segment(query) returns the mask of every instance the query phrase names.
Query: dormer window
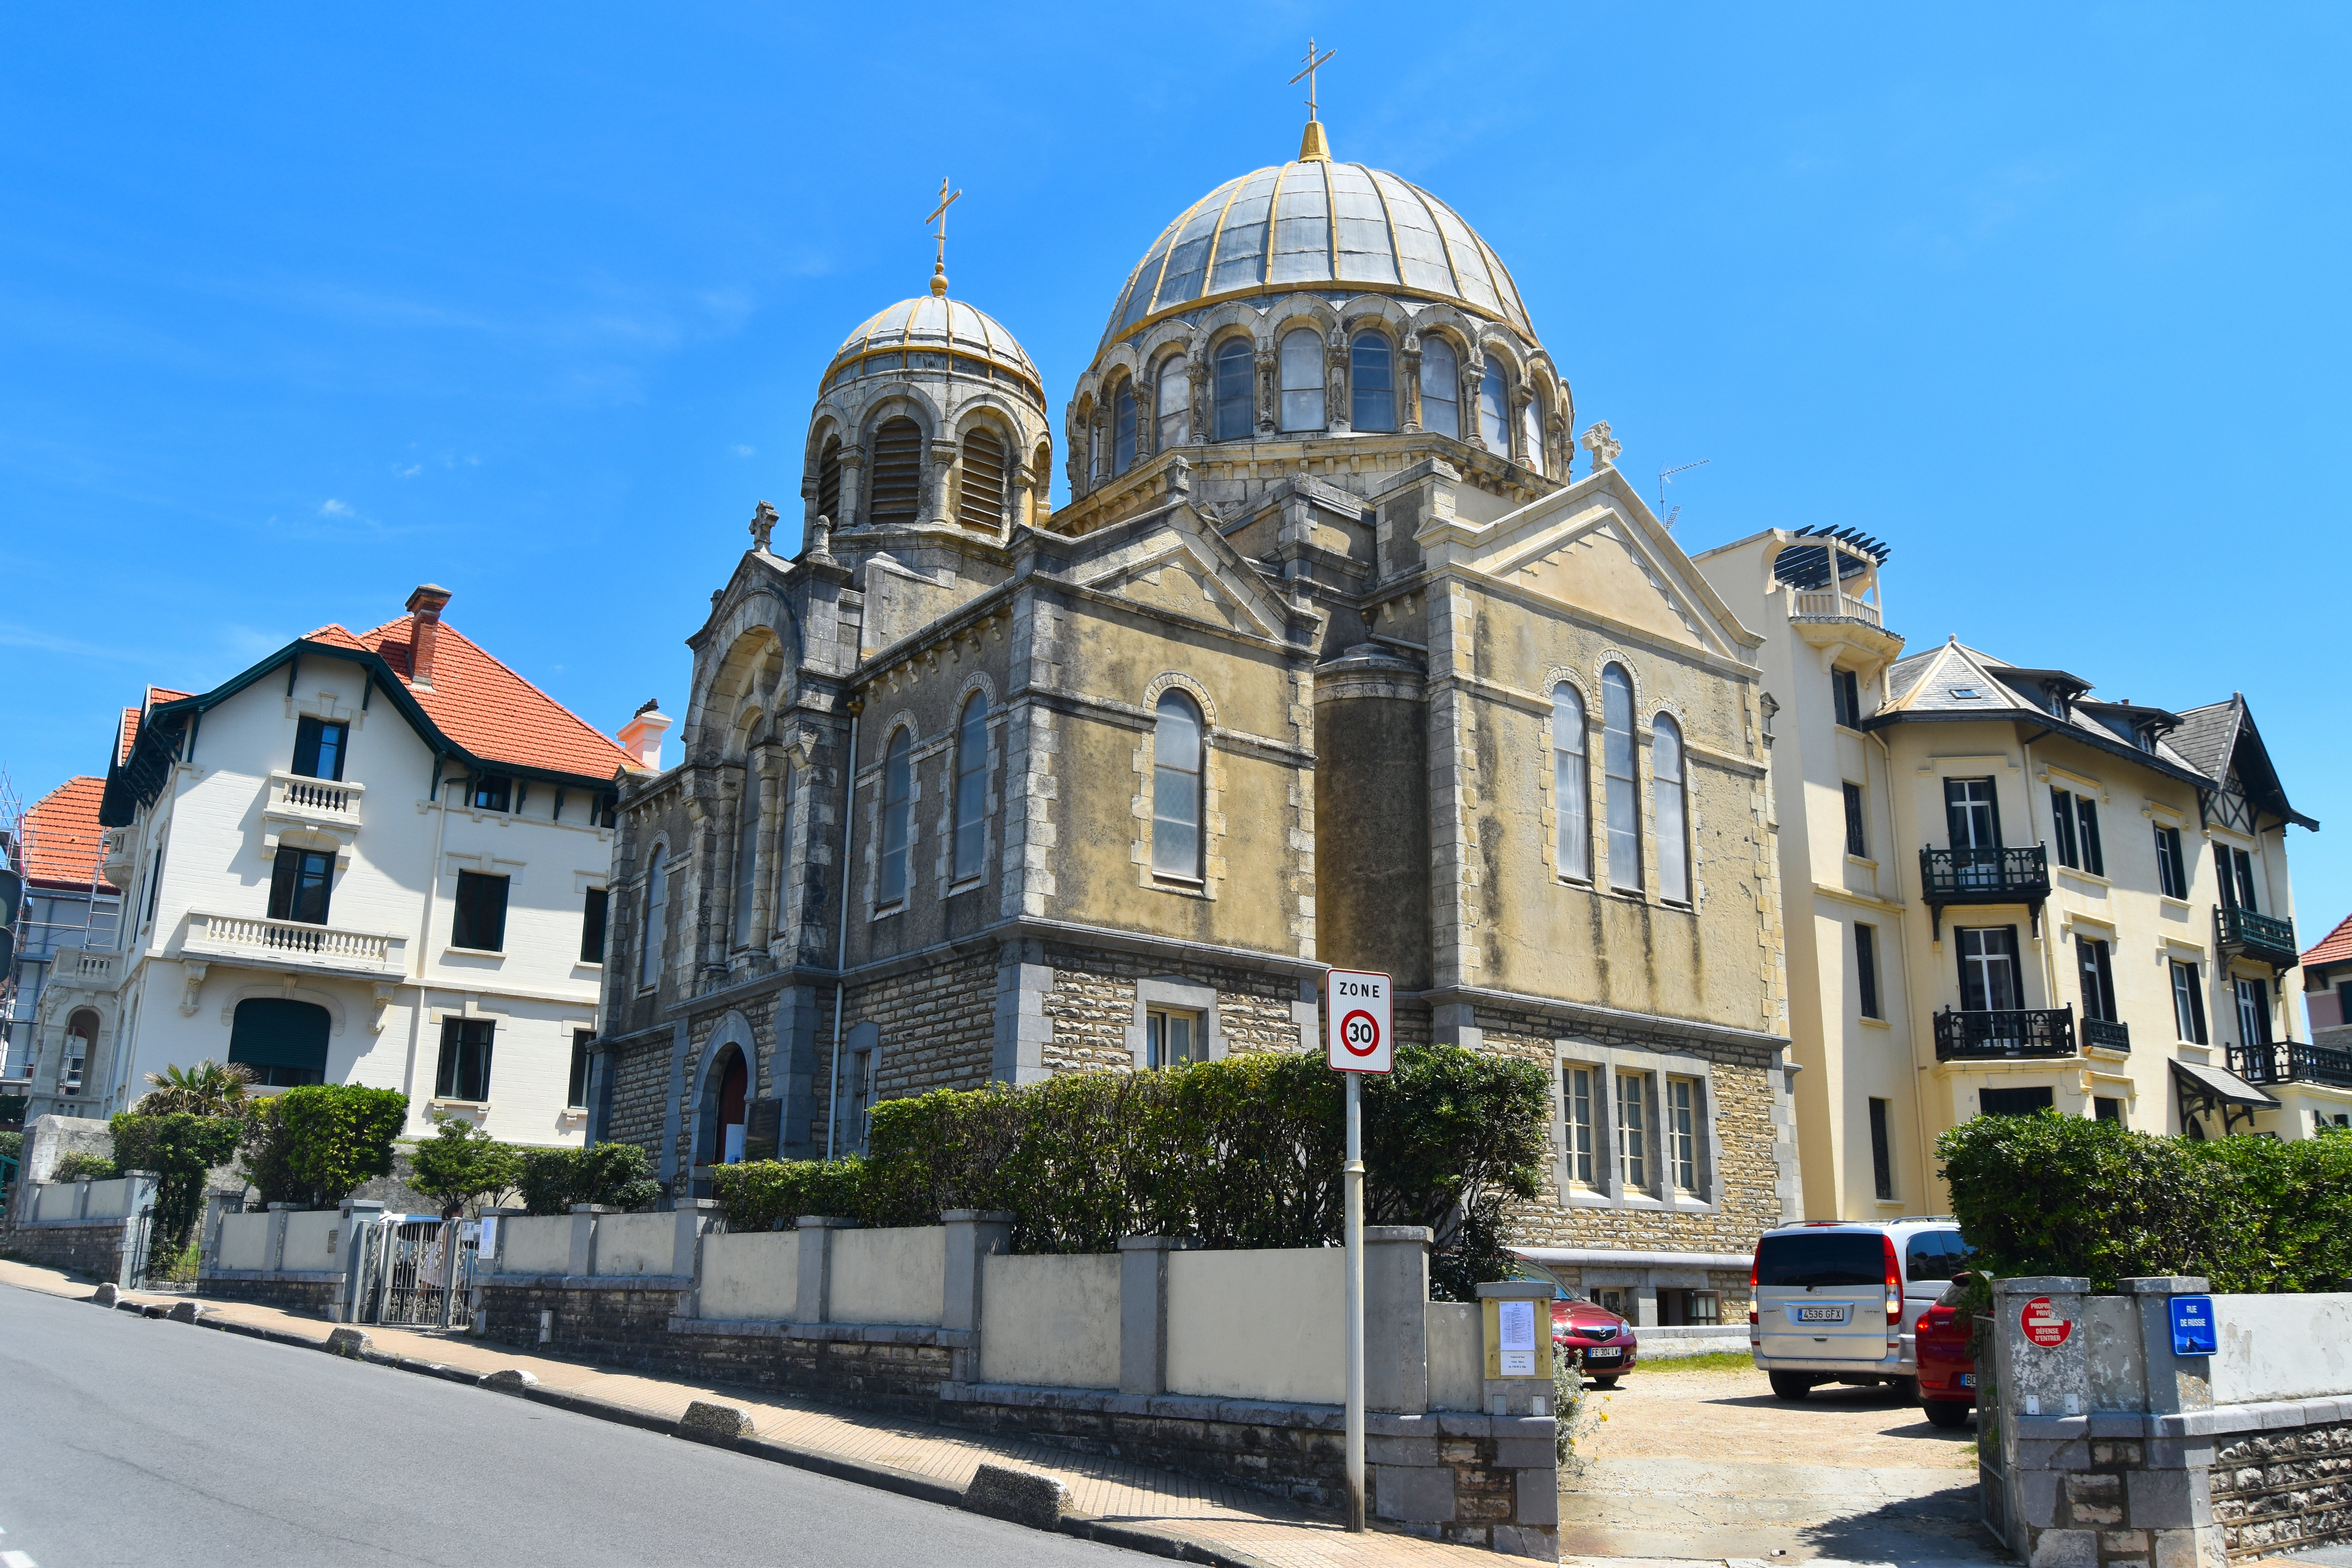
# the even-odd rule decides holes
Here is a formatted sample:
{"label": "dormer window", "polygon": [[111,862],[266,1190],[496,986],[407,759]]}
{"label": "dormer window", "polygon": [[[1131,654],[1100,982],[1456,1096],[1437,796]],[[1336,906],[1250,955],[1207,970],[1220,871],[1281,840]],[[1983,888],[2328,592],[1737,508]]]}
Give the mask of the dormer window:
{"label": "dormer window", "polygon": [[506,812],[511,809],[513,781],[509,775],[487,773],[477,776],[471,795],[471,805],[475,810]]}

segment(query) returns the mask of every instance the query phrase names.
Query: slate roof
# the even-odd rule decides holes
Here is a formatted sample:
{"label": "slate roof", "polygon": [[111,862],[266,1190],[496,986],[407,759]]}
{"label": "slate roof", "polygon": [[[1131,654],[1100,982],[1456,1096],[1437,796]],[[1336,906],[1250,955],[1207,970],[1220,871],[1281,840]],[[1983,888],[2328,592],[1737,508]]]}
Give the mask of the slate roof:
{"label": "slate roof", "polygon": [[[88,891],[103,857],[99,811],[105,783],[103,777],[76,776],[51,792],[25,813],[25,876],[31,884]],[[99,882],[100,891],[115,892],[110,884]]]}

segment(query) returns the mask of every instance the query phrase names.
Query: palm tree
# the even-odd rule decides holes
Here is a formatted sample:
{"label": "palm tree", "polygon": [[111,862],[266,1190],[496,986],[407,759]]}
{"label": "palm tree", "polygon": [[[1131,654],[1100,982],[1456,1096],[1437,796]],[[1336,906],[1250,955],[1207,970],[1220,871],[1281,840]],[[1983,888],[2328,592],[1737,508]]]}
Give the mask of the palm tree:
{"label": "palm tree", "polygon": [[252,1081],[252,1072],[241,1064],[221,1064],[206,1058],[192,1068],[167,1067],[163,1072],[147,1074],[147,1082],[155,1087],[138,1102],[137,1112],[149,1115],[185,1112],[206,1117],[242,1116],[247,1110],[247,1089]]}

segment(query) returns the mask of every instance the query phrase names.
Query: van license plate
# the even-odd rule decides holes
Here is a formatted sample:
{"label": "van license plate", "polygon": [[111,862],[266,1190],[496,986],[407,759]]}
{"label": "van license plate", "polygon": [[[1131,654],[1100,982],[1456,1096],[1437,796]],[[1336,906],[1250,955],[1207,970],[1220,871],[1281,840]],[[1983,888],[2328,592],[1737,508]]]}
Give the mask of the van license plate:
{"label": "van license plate", "polygon": [[1961,1373],[1959,1380],[1961,1387],[1973,1388],[1977,1386],[1976,1373]]}
{"label": "van license plate", "polygon": [[1796,1308],[1796,1320],[1800,1322],[1843,1323],[1847,1321],[1849,1308],[1842,1306],[1806,1306]]}

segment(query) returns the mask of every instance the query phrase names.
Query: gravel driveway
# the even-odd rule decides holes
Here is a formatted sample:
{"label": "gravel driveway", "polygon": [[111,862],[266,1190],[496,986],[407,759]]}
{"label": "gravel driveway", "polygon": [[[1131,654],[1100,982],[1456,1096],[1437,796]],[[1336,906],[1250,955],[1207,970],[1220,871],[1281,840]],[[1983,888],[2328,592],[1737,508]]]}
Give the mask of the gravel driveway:
{"label": "gravel driveway", "polygon": [[1608,1417],[1587,1427],[1580,1440],[1577,1473],[1562,1472],[1563,1555],[1679,1561],[1838,1562],[1979,1565],[2011,1561],[1977,1521],[1974,1428],[1939,1429],[1887,1389],[1829,1386],[1795,1404],[1775,1399],[1759,1371],[1677,1371],[1656,1362],[1635,1370],[1615,1392],[1591,1391],[1592,1404]]}

